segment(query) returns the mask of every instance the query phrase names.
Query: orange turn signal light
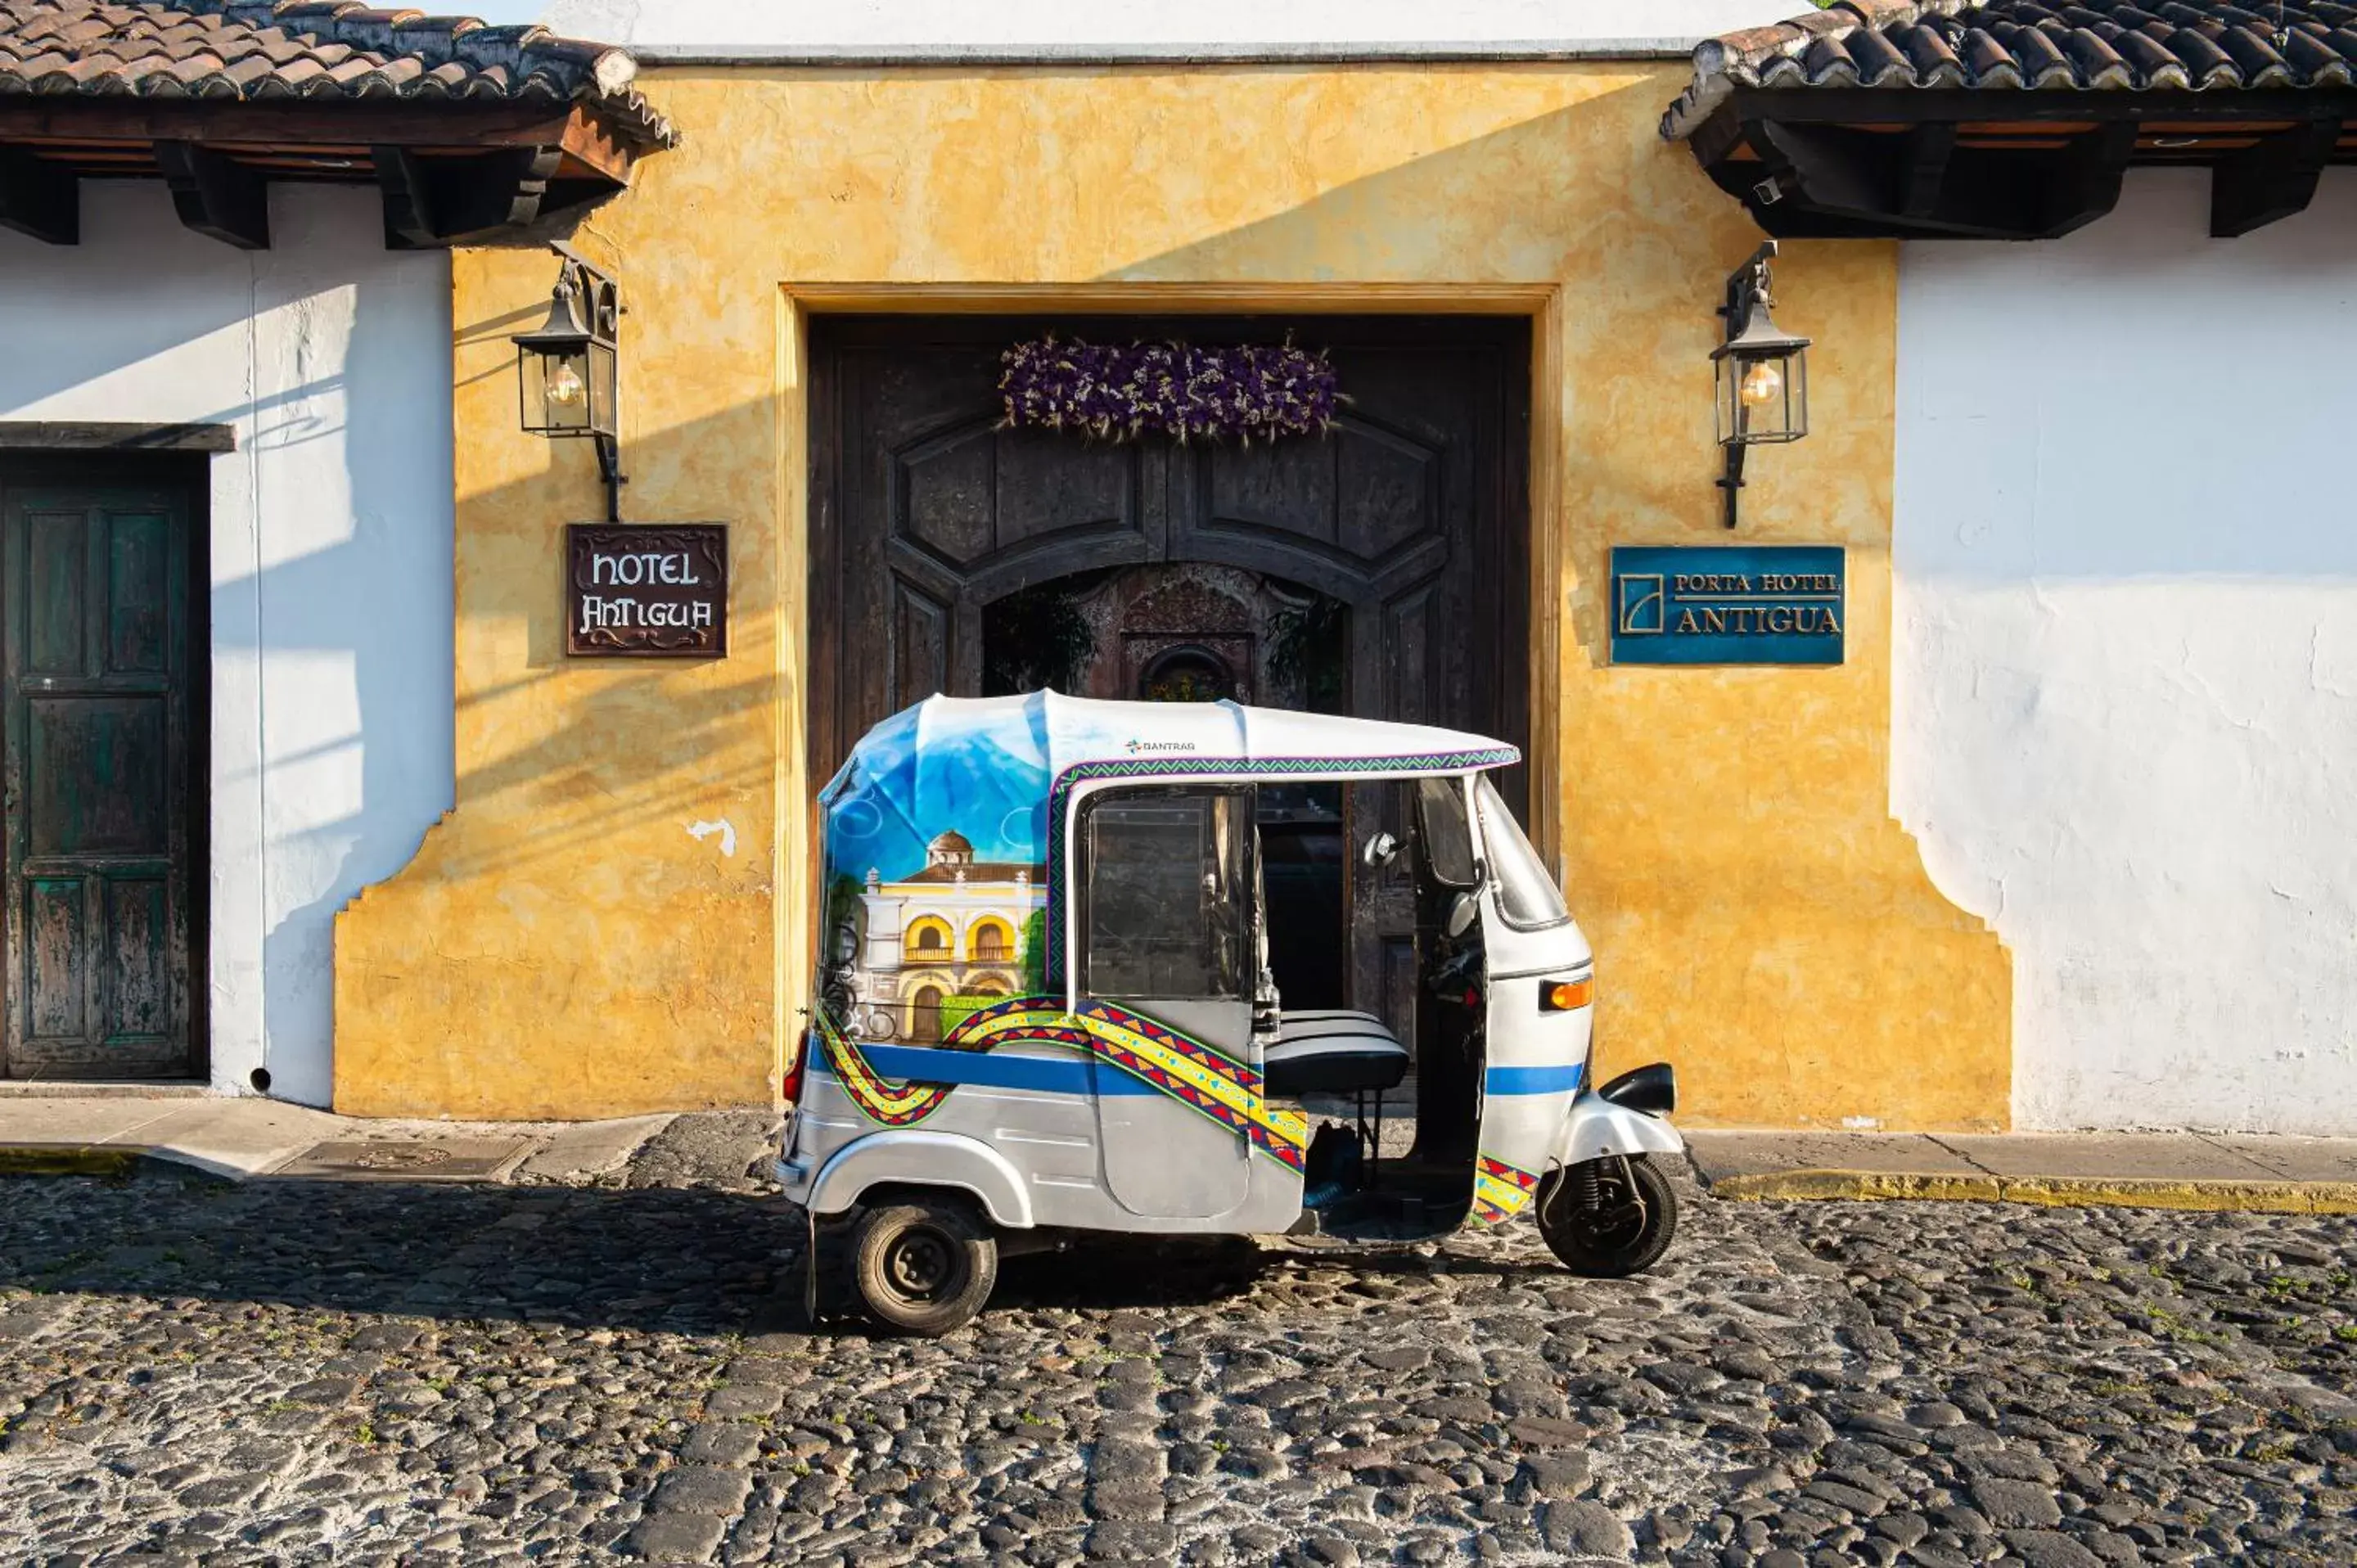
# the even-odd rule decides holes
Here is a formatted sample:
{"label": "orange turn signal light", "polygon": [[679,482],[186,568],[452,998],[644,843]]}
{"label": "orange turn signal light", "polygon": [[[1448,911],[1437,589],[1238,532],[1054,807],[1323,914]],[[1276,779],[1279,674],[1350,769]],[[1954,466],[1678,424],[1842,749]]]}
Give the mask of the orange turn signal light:
{"label": "orange turn signal light", "polygon": [[1587,978],[1575,981],[1544,983],[1541,989],[1540,1004],[1543,1011],[1568,1011],[1588,1006],[1593,998],[1593,978]]}

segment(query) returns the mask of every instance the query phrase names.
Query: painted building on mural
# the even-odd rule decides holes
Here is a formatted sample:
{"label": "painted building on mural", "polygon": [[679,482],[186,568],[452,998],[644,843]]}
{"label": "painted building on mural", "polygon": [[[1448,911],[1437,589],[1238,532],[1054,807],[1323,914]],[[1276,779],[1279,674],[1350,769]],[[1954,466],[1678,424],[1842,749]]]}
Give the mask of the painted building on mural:
{"label": "painted building on mural", "polygon": [[[577,74],[541,199],[603,203],[580,218],[386,252],[382,234],[433,209],[391,156],[361,190],[270,188],[273,252],[221,247],[195,182],[81,186],[82,253],[0,233],[0,322],[43,350],[0,371],[0,429],[128,419],[231,427],[236,452],[203,457],[211,498],[208,875],[210,1074],[371,1115],[587,1116],[770,1100],[799,1037],[815,948],[843,899],[860,902],[878,1037],[919,1039],[971,998],[1021,986],[1043,869],[999,854],[992,822],[822,878],[809,804],[865,729],[935,690],[978,695],[1045,682],[1097,696],[1237,696],[1496,734],[1530,758],[1501,779],[1598,948],[1599,1067],[1672,1059],[1694,1123],[1959,1129],[2102,1125],[2357,1132],[2357,839],[2341,761],[2357,728],[2357,542],[2328,455],[2357,406],[2330,354],[2357,197],[2341,140],[2344,59],[2328,17],[2291,3],[2278,29],[2222,5],[2162,37],[1995,5],[1695,0],[1648,8],[1544,3],[787,7],[562,0],[552,22],[630,50],[554,49]],[[726,639],[700,657],[573,652],[562,585],[566,530],[609,509],[592,446],[523,431],[511,336],[548,312],[554,233],[621,287],[619,501],[630,523],[725,526]],[[1008,350],[1049,339],[1318,353],[1344,395],[1328,432],[1243,444],[1009,428],[997,381]],[[1772,235],[1774,323],[1809,339],[1806,438],[1750,448],[1732,492],[1712,391],[1728,277]],[[1365,823],[1342,798],[1296,802],[1281,897],[1382,931],[1332,963],[1336,1002],[1394,1014],[1399,929],[1339,868]],[[1649,571],[1709,623],[1767,634],[1670,663],[1642,612]],[[175,285],[145,311],[110,312],[145,256],[172,256]],[[1736,549],[1686,572],[1640,551]]]}
{"label": "painted building on mural", "polygon": [[921,1043],[937,1039],[956,1022],[956,1008],[1021,993],[1034,922],[1046,905],[1045,865],[976,861],[974,843],[953,829],[929,842],[924,868],[888,882],[871,865],[862,886],[865,993],[852,1000],[866,1038]]}

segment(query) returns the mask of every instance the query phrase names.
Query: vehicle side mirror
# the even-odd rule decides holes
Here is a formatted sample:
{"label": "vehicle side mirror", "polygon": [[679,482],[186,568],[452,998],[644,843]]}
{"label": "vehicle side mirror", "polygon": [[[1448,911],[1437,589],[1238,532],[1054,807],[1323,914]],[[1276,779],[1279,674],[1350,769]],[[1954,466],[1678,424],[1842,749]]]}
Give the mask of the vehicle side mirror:
{"label": "vehicle side mirror", "polygon": [[1479,915],[1479,902],[1477,894],[1473,890],[1458,893],[1451,903],[1446,923],[1447,933],[1452,939],[1460,938],[1472,928]]}
{"label": "vehicle side mirror", "polygon": [[1389,832],[1378,832],[1367,840],[1362,850],[1362,862],[1369,869],[1381,870],[1389,868],[1396,859],[1400,847],[1397,839]]}

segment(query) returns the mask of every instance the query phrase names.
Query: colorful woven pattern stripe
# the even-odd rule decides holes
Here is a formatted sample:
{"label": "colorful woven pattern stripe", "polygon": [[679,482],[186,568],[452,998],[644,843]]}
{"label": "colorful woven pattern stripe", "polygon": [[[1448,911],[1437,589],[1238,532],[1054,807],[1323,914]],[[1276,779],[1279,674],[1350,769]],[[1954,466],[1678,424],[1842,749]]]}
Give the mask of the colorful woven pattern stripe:
{"label": "colorful woven pattern stripe", "polygon": [[[1054,998],[1024,996],[977,1011],[960,1022],[942,1041],[942,1048],[978,1051],[1014,1042],[1050,1043],[1088,1052],[1247,1139],[1252,1146],[1297,1172],[1304,1166],[1309,1126],[1301,1115],[1268,1105],[1260,1071],[1178,1030],[1110,1003],[1092,1000],[1068,1014]],[[821,1033],[831,1066],[861,1112],[887,1126],[905,1126],[921,1121],[949,1097],[951,1087],[913,1082],[895,1087],[872,1069],[856,1047],[821,1014]]]}
{"label": "colorful woven pattern stripe", "polygon": [[1266,1104],[1261,1072],[1166,1026],[1103,1002],[1084,1002],[1079,1013],[1097,1055],[1202,1114],[1246,1136],[1254,1147],[1297,1172],[1304,1168],[1309,1130],[1305,1117]]}
{"label": "colorful woven pattern stripe", "polygon": [[1535,1174],[1524,1171],[1483,1155],[1479,1160],[1475,1187],[1474,1219],[1480,1224],[1501,1224],[1512,1219],[1533,1201],[1540,1179]]}
{"label": "colorful woven pattern stripe", "polygon": [[874,1071],[853,1042],[844,1036],[823,1007],[816,1009],[817,1030],[830,1067],[859,1110],[872,1120],[888,1126],[908,1126],[921,1121],[947,1099],[951,1090],[944,1086],[911,1082],[896,1088]]}
{"label": "colorful woven pattern stripe", "polygon": [[1059,775],[1050,788],[1048,815],[1048,888],[1046,975],[1051,984],[1064,976],[1063,914],[1065,820],[1071,791],[1081,783],[1099,779],[1212,778],[1259,779],[1303,776],[1325,778],[1351,775],[1411,775],[1455,773],[1510,766],[1521,760],[1521,753],[1511,746],[1446,753],[1383,757],[1339,758],[1147,758],[1099,760],[1074,765]]}

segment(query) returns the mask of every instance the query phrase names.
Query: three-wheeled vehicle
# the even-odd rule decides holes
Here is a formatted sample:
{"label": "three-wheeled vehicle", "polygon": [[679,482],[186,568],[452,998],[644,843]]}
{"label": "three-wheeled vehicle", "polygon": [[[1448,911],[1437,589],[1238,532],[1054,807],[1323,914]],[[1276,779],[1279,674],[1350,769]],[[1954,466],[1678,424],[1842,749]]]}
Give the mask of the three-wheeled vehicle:
{"label": "three-wheeled vehicle", "polygon": [[[1015,698],[927,700],[872,730],[821,796],[825,860],[818,1001],[786,1090],[793,1104],[777,1174],[811,1219],[813,1293],[821,1226],[838,1238],[851,1291],[875,1318],[907,1333],[942,1334],[973,1316],[992,1291],[999,1255],[1092,1231],[1313,1236],[1373,1242],[1421,1240],[1533,1211],[1548,1247],[1575,1273],[1624,1276],[1657,1261],[1675,1228],[1674,1190],[1648,1156],[1677,1153],[1672,1069],[1647,1066],[1598,1088],[1587,1081],[1594,979],[1591,950],[1489,775],[1520,761],[1514,747],[1469,733],[1235,705],[1097,702],[1042,693]],[[1341,888],[1327,904],[1353,921],[1341,963],[1286,965],[1303,933],[1268,929],[1267,845],[1283,842],[1286,866],[1326,865]],[[1383,1099],[1414,1075],[1414,1142],[1403,1154],[1382,1149]]]}

